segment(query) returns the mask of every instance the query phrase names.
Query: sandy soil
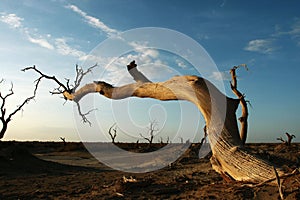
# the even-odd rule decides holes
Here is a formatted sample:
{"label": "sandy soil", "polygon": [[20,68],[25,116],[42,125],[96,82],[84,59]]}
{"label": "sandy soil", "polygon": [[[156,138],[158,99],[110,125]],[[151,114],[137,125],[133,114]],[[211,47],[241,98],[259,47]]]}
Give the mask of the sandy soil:
{"label": "sandy soil", "polygon": [[[143,173],[127,173],[120,171],[114,170],[100,163],[86,151],[81,143],[67,143],[64,147],[63,143],[45,142],[0,142],[0,199],[280,199],[277,186],[271,186],[266,184],[258,186],[239,182],[227,182],[218,174],[212,170],[208,157],[199,160],[197,152],[199,145],[193,144],[185,154],[176,162],[162,169],[153,172]],[[278,164],[287,170],[293,170],[298,167],[300,155],[300,144],[292,144],[291,148],[280,144],[249,144],[248,147],[250,152],[257,154]],[[300,199],[300,175],[296,174],[282,181],[285,199]],[[118,144],[125,149],[135,151],[141,151],[147,147],[145,146],[136,150],[134,144]]]}

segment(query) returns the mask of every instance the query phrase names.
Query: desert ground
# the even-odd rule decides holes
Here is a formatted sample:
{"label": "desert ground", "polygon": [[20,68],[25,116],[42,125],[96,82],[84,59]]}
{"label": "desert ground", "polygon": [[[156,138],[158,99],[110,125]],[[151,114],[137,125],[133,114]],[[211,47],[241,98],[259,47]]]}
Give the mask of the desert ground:
{"label": "desert ground", "polygon": [[[209,159],[210,155],[199,159],[198,152],[200,144],[192,144],[184,154],[175,162],[162,169],[145,173],[131,173],[115,170],[101,163],[87,151],[82,143],[40,142],[1,141],[0,146],[0,199],[280,199],[278,186],[267,183],[255,185],[250,183],[238,182],[226,179],[212,169]],[[300,199],[300,177],[299,172],[300,144],[293,143],[290,147],[284,144],[246,144],[250,152],[269,160],[289,172],[294,171],[294,174],[281,180],[284,199]],[[162,148],[163,144],[154,144],[150,149],[147,144],[119,143],[118,147],[135,152],[146,152]]]}

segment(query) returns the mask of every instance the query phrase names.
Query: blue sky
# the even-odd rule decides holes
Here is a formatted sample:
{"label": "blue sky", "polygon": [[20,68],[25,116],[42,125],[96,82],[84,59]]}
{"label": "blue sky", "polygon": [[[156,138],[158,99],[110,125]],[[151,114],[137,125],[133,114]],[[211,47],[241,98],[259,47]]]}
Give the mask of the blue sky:
{"label": "blue sky", "polygon": [[[0,54],[1,78],[7,80],[1,86],[1,91],[5,92],[10,86],[10,82],[14,83],[15,96],[10,100],[8,107],[12,110],[25,97],[32,95],[33,82],[37,77],[33,72],[21,73],[20,68],[35,65],[47,74],[54,74],[61,79],[74,77],[74,64],[82,64],[84,68],[88,67],[84,61],[92,50],[108,38],[132,29],[144,27],[158,27],[171,29],[185,34],[203,46],[215,63],[220,72],[211,73],[211,78],[223,80],[228,95],[234,97],[228,89],[229,85],[226,74],[232,66],[244,63],[248,65],[249,71],[239,70],[239,87],[251,102],[249,125],[250,123],[248,142],[276,142],[276,137],[283,136],[286,131],[295,134],[298,142],[300,137],[299,113],[300,109],[299,75],[300,53],[300,1],[231,1],[227,0],[213,1],[106,1],[65,1],[61,0],[45,1],[16,1],[2,0],[0,8]],[[131,126],[126,125],[128,116],[117,115],[109,109],[113,102],[95,95],[97,110],[94,114],[101,122],[91,128],[85,125],[78,125],[72,102],[65,103],[58,97],[48,94],[56,86],[48,81],[43,81],[35,101],[27,105],[23,112],[15,116],[5,136],[4,140],[58,140],[61,135],[70,141],[78,141],[82,137],[79,130],[99,129],[105,136],[109,126],[117,119],[123,132],[117,137],[117,141],[137,140],[139,133],[146,134],[148,121],[157,119],[160,132],[157,138],[176,137],[171,134],[183,123],[182,127],[187,131],[186,135],[176,135],[187,139],[191,137],[188,132],[198,131],[198,138],[202,136],[203,121],[183,122],[178,116],[182,115],[181,105],[188,111],[186,115],[201,118],[193,106],[188,103],[180,104],[135,99],[113,103],[117,107],[131,109]],[[198,74],[188,64],[173,55],[150,49],[146,52],[137,52],[145,56],[138,61],[159,66],[173,66],[169,68],[160,68],[159,72],[144,68],[144,73],[154,80],[164,80],[176,74]],[[108,70],[104,79],[115,84],[129,82],[129,76],[122,77],[123,82],[118,79],[125,71],[119,67],[132,58],[138,58],[134,55],[124,55],[124,60],[116,61],[116,65]],[[135,43],[131,45],[135,47],[143,44]],[[99,72],[104,68],[98,68]],[[132,137],[132,131],[136,134]]]}

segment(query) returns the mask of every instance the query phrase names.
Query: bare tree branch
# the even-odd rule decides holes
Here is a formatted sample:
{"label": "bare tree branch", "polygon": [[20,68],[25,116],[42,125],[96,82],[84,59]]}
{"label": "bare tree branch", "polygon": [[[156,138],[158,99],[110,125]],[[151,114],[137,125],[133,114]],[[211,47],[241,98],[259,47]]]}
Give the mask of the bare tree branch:
{"label": "bare tree branch", "polygon": [[245,144],[247,136],[248,124],[248,110],[247,103],[245,99],[245,95],[240,92],[237,88],[237,82],[236,73],[236,69],[240,68],[241,67],[245,67],[246,70],[248,70],[247,66],[244,63],[243,65],[235,66],[230,70],[231,77],[232,79],[231,84],[231,88],[234,94],[239,98],[241,106],[242,106],[242,115],[239,119],[241,125],[240,132],[240,136],[243,144]]}
{"label": "bare tree branch", "polygon": [[282,181],[281,183],[280,178],[277,171],[275,167],[273,167],[275,174],[277,183],[280,196],[281,200],[284,200],[284,196],[282,188]]}
{"label": "bare tree branch", "polygon": [[[6,95],[3,95],[1,91],[0,93],[1,105],[0,109],[1,113],[0,120],[2,124],[2,128],[0,132],[0,138],[1,140],[4,136],[5,132],[6,132],[8,127],[8,123],[11,121],[13,116],[22,109],[25,105],[25,104],[29,103],[29,101],[35,98],[35,92],[33,96],[26,98],[20,105],[19,104],[15,110],[13,110],[6,118],[6,110],[5,106],[8,98],[14,94],[13,87],[13,83],[11,83],[11,87]],[[0,82],[1,84],[4,80],[2,79]]]}
{"label": "bare tree branch", "polygon": [[[69,100],[67,96],[69,94],[73,94],[80,85],[83,78],[86,74],[91,73],[93,68],[97,67],[97,64],[96,64],[91,67],[90,67],[85,71],[77,65],[76,66],[76,75],[74,83],[74,86],[70,85],[70,79],[65,79],[66,83],[64,84],[60,81],[54,76],[50,76],[44,73],[37,69],[35,65],[31,67],[27,67],[21,70],[23,71],[26,72],[24,71],[32,70],[39,74],[41,76],[36,80],[35,81],[35,86],[34,95],[36,95],[37,90],[40,83],[42,79],[47,79],[52,80],[59,85],[57,86],[59,87],[52,89],[54,90],[49,92],[52,94],[63,94],[65,101]],[[81,117],[83,122],[88,123],[91,127],[91,123],[86,116],[96,109],[93,109],[85,113],[82,112],[80,107],[79,100],[74,99],[73,101],[77,104],[78,112]]]}
{"label": "bare tree branch", "polygon": [[94,65],[90,67],[85,71],[77,65],[76,66],[76,77],[74,82],[73,91],[74,91],[79,87],[84,76],[89,73],[92,73],[92,68],[93,70],[96,66],[97,68],[97,64]]}
{"label": "bare tree branch", "polygon": [[127,64],[127,69],[129,73],[134,79],[137,82],[141,82],[145,83],[147,82],[151,82],[150,80],[139,71],[137,70],[137,66],[135,62],[135,60],[133,60],[128,66]]}
{"label": "bare tree branch", "polygon": [[90,114],[92,112],[98,109],[95,109],[97,108],[89,110],[88,112],[84,113],[81,111],[81,107],[79,103],[80,102],[75,101],[75,102],[77,106],[78,114],[81,116],[83,123],[88,123],[90,127],[92,124],[88,119],[86,116]]}
{"label": "bare tree branch", "polygon": [[[115,122],[109,129],[109,134],[112,140],[112,143],[115,143],[115,139],[117,135],[117,125]],[[114,133],[111,132],[114,131]]]}
{"label": "bare tree branch", "polygon": [[276,139],[283,142],[283,143],[287,143],[287,141],[282,138],[282,137]]}
{"label": "bare tree branch", "polygon": [[154,120],[150,122],[148,129],[148,135],[150,136],[143,136],[140,132],[140,136],[144,139],[148,141],[149,145],[149,147],[152,145],[153,141],[155,135],[154,134],[155,131],[158,131],[157,127],[156,129],[157,124],[158,123]]}
{"label": "bare tree branch", "polygon": [[293,139],[293,138],[297,137],[295,135],[291,134],[290,134],[286,132],[285,135],[286,133],[287,139],[288,140],[284,140],[282,137],[278,138],[276,139],[280,141],[281,141],[288,146],[290,146]]}
{"label": "bare tree branch", "polygon": [[285,133],[288,139],[287,141],[287,145],[290,146],[293,138],[297,137],[296,136],[292,134],[292,135],[286,132],[287,133]]}
{"label": "bare tree branch", "polygon": [[37,89],[41,80],[42,80],[42,78],[53,80],[55,82],[60,86],[54,90],[62,91],[59,89],[62,88],[63,88],[63,90],[61,93],[58,94],[64,93],[63,92],[64,91],[68,91],[71,92],[71,89],[66,86],[61,82],[54,76],[50,76],[43,73],[39,70],[37,69],[35,65],[32,67],[27,67],[21,70],[24,72],[30,70],[32,70],[38,73],[41,76],[35,81],[36,83],[36,88],[35,93]]}
{"label": "bare tree branch", "polygon": [[66,146],[66,141],[65,137],[60,137],[60,138],[63,142],[64,146]]}

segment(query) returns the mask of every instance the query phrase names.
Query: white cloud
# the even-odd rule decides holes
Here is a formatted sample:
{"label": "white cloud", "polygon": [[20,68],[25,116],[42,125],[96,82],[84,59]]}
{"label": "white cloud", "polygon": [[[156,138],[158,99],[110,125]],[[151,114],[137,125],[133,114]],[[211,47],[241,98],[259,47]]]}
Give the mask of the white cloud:
{"label": "white cloud", "polygon": [[76,57],[80,60],[91,59],[96,59],[92,56],[86,55],[86,53],[71,47],[67,43],[65,39],[61,38],[52,38],[51,34],[42,35],[38,33],[38,29],[36,28],[32,28],[24,27],[21,22],[25,20],[24,19],[19,17],[15,14],[9,14],[1,13],[1,17],[0,20],[5,23],[9,25],[9,26],[18,30],[23,34],[28,41],[41,47],[51,50],[56,50],[59,54],[72,56]]}
{"label": "white cloud", "polygon": [[210,78],[215,80],[218,81],[231,80],[231,76],[230,76],[229,72],[225,72],[215,71],[217,72],[213,72],[211,76],[210,77]]}
{"label": "white cloud", "polygon": [[177,59],[175,61],[178,66],[183,69],[186,69],[187,68],[186,64],[181,60]]}
{"label": "white cloud", "polygon": [[31,37],[31,36],[28,35],[28,40],[32,43],[37,44],[42,47],[52,50],[54,49],[53,45],[50,44],[46,39],[40,38],[36,39]]}
{"label": "white cloud", "polygon": [[55,45],[57,52],[63,55],[70,55],[76,57],[77,57],[81,60],[87,58],[85,53],[84,52],[71,47],[67,44],[66,39],[62,38],[56,38],[55,41]]}
{"label": "white cloud", "polygon": [[12,28],[20,28],[22,26],[22,22],[24,19],[19,17],[15,14],[11,13],[13,14],[8,14],[2,13],[1,16],[0,21],[1,21],[7,24]]}
{"label": "white cloud", "polygon": [[[28,28],[23,26],[21,22],[25,20],[23,18],[19,17],[15,14],[2,14],[1,18],[1,21],[7,24],[12,28],[18,29],[21,33],[25,35],[28,41],[34,44],[36,44],[44,48],[46,48],[52,50],[54,49],[53,45],[50,44],[44,37],[40,35],[36,36],[35,37],[31,36],[30,32],[36,32],[39,30],[35,29],[31,30]],[[50,34],[49,34],[45,37],[50,37]],[[38,34],[34,34],[32,35],[36,35]]]}
{"label": "white cloud", "polygon": [[295,19],[294,23],[291,25],[290,30],[286,31],[282,31],[281,32],[280,27],[278,24],[275,28],[275,34],[274,32],[273,36],[278,37],[283,35],[287,35],[291,37],[295,42],[296,40],[297,45],[300,46],[300,19],[298,18],[296,19]]}
{"label": "white cloud", "polygon": [[65,7],[73,11],[81,16],[85,19],[88,24],[98,29],[99,29],[104,32],[109,36],[114,36],[119,34],[119,31],[116,30],[111,28],[98,19],[92,16],[87,15],[87,13],[86,13],[77,7],[78,6],[73,5],[69,5]]}
{"label": "white cloud", "polygon": [[243,49],[245,50],[255,52],[266,54],[269,54],[276,50],[276,49],[273,44],[273,41],[269,39],[255,39],[257,40],[252,40],[248,42],[247,46]]}

